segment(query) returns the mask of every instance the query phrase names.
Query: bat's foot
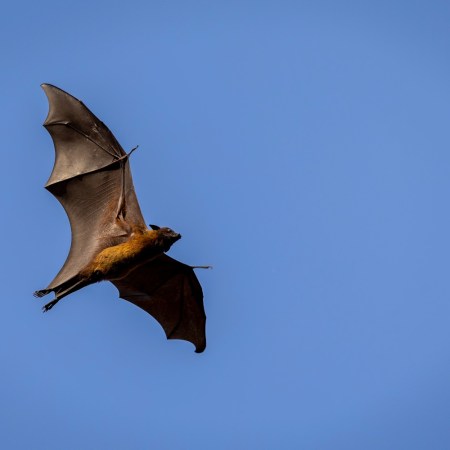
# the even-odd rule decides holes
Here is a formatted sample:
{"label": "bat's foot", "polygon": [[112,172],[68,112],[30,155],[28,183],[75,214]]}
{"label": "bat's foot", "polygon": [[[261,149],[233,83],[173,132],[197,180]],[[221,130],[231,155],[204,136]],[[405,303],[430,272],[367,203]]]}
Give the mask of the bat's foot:
{"label": "bat's foot", "polygon": [[50,310],[59,300],[60,299],[56,299],[48,303],[42,308],[43,312],[46,312]]}
{"label": "bat's foot", "polygon": [[34,297],[39,298],[40,298],[50,293],[52,291],[48,289],[43,289],[45,290],[40,290],[36,291],[33,293]]}

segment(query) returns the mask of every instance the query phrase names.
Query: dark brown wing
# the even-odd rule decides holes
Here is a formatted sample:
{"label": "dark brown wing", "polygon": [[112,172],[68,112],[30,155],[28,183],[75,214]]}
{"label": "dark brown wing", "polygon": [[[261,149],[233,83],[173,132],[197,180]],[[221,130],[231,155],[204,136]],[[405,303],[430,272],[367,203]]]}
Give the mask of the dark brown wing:
{"label": "dark brown wing", "polygon": [[57,87],[47,84],[42,85],[49,101],[49,113],[44,125],[53,139],[55,150],[55,164],[46,188],[60,201],[69,218],[72,234],[71,248],[65,264],[47,289],[51,289],[60,285],[76,275],[92,258],[98,252],[108,246],[124,242],[132,227],[146,227],[135,194],[127,155],[108,128],[79,100]]}
{"label": "dark brown wing", "polygon": [[195,345],[197,353],[203,352],[206,346],[205,326],[206,320],[203,303],[203,294],[201,286],[192,268],[164,254],[152,261],[136,268],[124,278],[113,282],[119,291],[120,297],[133,303],[153,316],[162,326],[168,339],[180,339],[190,341]]}

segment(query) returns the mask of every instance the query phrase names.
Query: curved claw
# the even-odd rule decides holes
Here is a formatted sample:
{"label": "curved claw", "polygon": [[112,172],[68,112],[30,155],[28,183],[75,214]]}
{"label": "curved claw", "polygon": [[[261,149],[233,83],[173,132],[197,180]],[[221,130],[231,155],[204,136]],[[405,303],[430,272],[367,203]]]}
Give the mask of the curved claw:
{"label": "curved claw", "polygon": [[40,298],[50,293],[52,291],[48,289],[43,289],[45,290],[39,290],[34,292],[33,295],[34,297],[39,298]]}
{"label": "curved claw", "polygon": [[44,313],[50,310],[59,300],[60,299],[54,299],[54,300],[46,304],[42,309]]}

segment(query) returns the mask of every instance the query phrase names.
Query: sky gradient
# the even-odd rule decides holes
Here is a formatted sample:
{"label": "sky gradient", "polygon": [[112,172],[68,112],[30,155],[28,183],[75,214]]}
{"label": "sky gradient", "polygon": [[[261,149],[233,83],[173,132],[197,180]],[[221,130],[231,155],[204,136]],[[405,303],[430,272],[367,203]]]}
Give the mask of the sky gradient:
{"label": "sky gradient", "polygon": [[[4,5],[0,19],[3,158],[5,171],[0,179],[3,205],[1,228],[3,298],[0,322],[0,448],[5,449],[69,450],[90,449],[182,449],[447,450],[450,445],[450,288],[449,281],[450,105],[450,3],[442,1],[200,1],[58,2],[45,0]],[[130,160],[135,186],[146,222],[171,227],[184,235],[168,254],[189,264],[211,264],[215,269],[197,272],[205,292],[208,348],[199,356],[189,342],[167,341],[160,326],[142,311],[119,298],[115,287],[105,282],[74,293],[45,315],[40,312],[45,299],[37,300],[31,294],[51,281],[65,260],[70,244],[70,226],[61,205],[43,188],[51,172],[54,155],[51,138],[42,126],[49,106],[40,84],[50,82],[78,97],[111,129],[126,151],[139,145]]]}

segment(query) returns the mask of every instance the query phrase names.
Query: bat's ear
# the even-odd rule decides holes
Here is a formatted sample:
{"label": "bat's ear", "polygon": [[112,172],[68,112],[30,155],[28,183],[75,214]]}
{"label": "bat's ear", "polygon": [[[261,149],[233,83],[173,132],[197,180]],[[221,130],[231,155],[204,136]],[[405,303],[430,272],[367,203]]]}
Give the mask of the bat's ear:
{"label": "bat's ear", "polygon": [[149,224],[149,226],[150,226],[152,230],[158,230],[161,228],[158,226],[153,224]]}

